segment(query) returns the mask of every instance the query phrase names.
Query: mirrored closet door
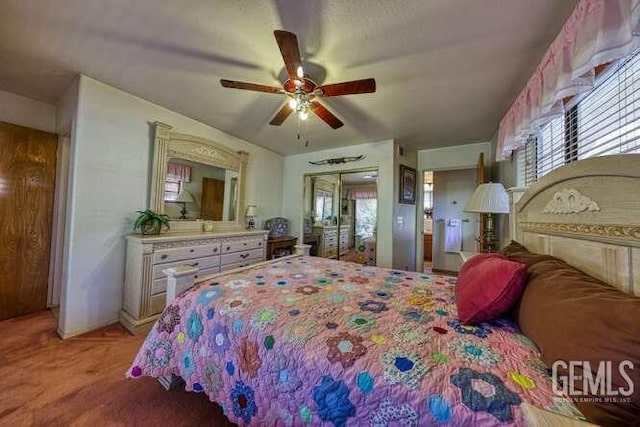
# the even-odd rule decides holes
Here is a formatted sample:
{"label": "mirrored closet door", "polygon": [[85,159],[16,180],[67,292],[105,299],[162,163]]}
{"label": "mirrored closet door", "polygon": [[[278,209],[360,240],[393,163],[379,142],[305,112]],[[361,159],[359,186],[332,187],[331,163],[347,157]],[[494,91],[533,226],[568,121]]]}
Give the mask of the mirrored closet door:
{"label": "mirrored closet door", "polygon": [[306,175],[304,179],[304,243],[311,245],[311,255],[354,262],[366,265],[376,265],[377,189],[377,169],[366,170],[349,171],[326,174],[318,174]]}

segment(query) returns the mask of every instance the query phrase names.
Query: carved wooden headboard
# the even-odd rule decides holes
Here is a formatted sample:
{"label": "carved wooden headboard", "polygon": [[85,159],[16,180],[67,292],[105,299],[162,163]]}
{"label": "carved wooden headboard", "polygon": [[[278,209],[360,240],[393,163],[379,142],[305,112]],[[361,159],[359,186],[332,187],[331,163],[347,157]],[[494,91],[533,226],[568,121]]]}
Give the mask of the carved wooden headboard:
{"label": "carved wooden headboard", "polygon": [[640,154],[627,154],[587,159],[566,165],[546,175],[542,179],[525,191],[512,208],[512,216],[515,220],[515,238],[533,252],[552,255],[628,293],[640,296]]}

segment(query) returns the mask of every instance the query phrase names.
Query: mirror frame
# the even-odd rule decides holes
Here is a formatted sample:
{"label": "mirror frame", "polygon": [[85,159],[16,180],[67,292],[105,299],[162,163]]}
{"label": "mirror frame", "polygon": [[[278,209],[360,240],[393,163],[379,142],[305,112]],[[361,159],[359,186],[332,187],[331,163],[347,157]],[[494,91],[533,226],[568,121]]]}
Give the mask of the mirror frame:
{"label": "mirror frame", "polygon": [[[183,159],[237,172],[238,176],[236,207],[236,219],[232,221],[213,221],[217,229],[225,229],[242,227],[244,223],[244,205],[245,187],[248,153],[243,151],[234,151],[215,142],[197,136],[178,133],[172,131],[172,126],[156,121],[153,125],[154,131],[154,150],[150,194],[150,209],[159,213],[164,213],[165,207],[164,194],[167,169],[167,162],[170,157]],[[190,221],[171,220],[171,231],[202,231],[202,220]]]}

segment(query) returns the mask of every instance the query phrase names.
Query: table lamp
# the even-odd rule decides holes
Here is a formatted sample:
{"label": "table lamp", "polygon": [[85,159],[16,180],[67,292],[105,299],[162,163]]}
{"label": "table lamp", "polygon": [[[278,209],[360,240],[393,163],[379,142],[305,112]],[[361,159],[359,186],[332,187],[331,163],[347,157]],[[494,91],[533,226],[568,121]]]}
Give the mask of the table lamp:
{"label": "table lamp", "polygon": [[175,202],[183,204],[180,213],[181,215],[179,219],[187,219],[187,215],[186,217],[187,211],[186,204],[195,202],[195,200],[190,192],[184,189],[182,189],[179,193],[175,201]]}
{"label": "table lamp", "polygon": [[495,232],[493,214],[509,214],[509,196],[501,183],[490,183],[479,184],[471,197],[464,211],[466,212],[483,214],[485,219],[485,224],[483,236],[481,236],[481,242],[485,252],[495,252],[499,240]]}
{"label": "table lamp", "polygon": [[254,219],[257,215],[257,209],[256,205],[248,205],[246,208],[245,215],[248,219],[247,225],[247,229],[252,230],[255,228],[255,224]]}

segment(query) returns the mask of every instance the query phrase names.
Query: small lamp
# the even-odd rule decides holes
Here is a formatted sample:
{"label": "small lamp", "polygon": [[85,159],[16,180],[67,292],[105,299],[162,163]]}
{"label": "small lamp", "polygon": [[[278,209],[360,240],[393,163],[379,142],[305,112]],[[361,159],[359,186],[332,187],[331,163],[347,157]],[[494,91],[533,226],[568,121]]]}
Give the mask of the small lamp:
{"label": "small lamp", "polygon": [[180,210],[181,215],[179,219],[187,219],[186,213],[187,214],[186,204],[195,202],[195,200],[190,192],[184,189],[182,189],[179,193],[175,201],[176,202],[181,203],[182,205],[181,212]]}
{"label": "small lamp", "polygon": [[245,216],[248,218],[247,229],[253,230],[255,227],[254,217],[258,216],[257,215],[257,209],[256,205],[249,205],[246,207]]}
{"label": "small lamp", "polygon": [[485,183],[478,186],[468,202],[465,212],[485,214],[485,223],[484,234],[481,239],[485,252],[495,252],[496,250],[498,239],[495,233],[493,214],[509,214],[509,200],[508,195],[502,184],[498,183]]}

